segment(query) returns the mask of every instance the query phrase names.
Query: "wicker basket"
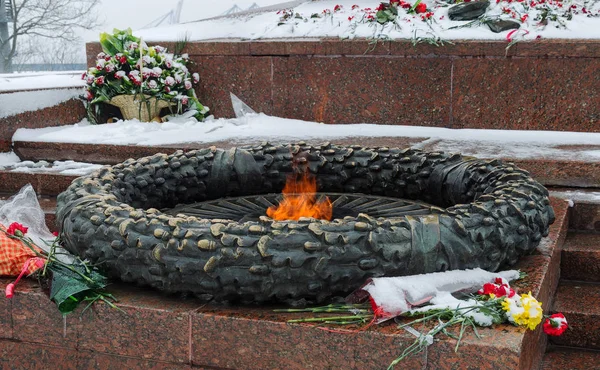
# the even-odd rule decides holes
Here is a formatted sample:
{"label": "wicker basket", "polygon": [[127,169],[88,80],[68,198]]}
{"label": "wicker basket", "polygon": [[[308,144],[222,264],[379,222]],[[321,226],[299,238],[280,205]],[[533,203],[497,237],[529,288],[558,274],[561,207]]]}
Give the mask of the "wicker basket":
{"label": "wicker basket", "polygon": [[145,99],[142,99],[140,94],[135,95],[119,95],[112,98],[108,103],[119,108],[120,109],[124,119],[127,120],[135,118],[142,122],[149,122],[156,119],[160,120],[159,114],[162,109],[171,106],[173,104],[163,100],[158,100],[155,98],[148,95],[144,95]]}

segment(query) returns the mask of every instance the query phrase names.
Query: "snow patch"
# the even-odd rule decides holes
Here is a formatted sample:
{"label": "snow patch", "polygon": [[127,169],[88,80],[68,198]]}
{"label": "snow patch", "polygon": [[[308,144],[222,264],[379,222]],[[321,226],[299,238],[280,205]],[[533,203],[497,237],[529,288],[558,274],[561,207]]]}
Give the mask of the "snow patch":
{"label": "snow patch", "polygon": [[102,165],[93,164],[82,162],[76,162],[71,160],[63,161],[55,161],[51,163],[42,160],[35,162],[27,160],[28,161],[21,161],[19,157],[13,152],[8,152],[6,153],[0,153],[0,170],[4,171],[26,173],[48,173],[64,175],[79,176],[87,175],[103,167]]}
{"label": "snow patch", "polygon": [[86,82],[81,79],[82,71],[70,71],[68,72],[22,73],[0,74],[0,92],[8,91],[25,90],[49,89],[54,88],[69,88],[84,87]]}
{"label": "snow patch", "polygon": [[564,199],[569,201],[569,206],[572,207],[573,202],[577,202],[581,201],[586,202],[592,202],[596,203],[600,202],[600,192],[596,191],[572,190],[565,191],[550,191],[550,196],[559,198]]}
{"label": "snow patch", "polygon": [[20,159],[14,152],[8,152],[4,153],[0,153],[0,169],[2,169],[5,167],[12,165],[13,165],[21,160]]}
{"label": "snow patch", "polygon": [[50,90],[26,91],[0,94],[0,118],[3,118],[30,111],[34,111],[57,105],[61,103],[78,97],[84,91],[79,89],[54,89]]}
{"label": "snow patch", "polygon": [[[74,125],[36,129],[18,129],[13,137],[13,141],[152,146],[164,146],[189,143],[212,143],[230,140],[238,145],[262,140],[279,141],[315,140],[320,142],[350,137],[355,138],[399,137],[428,139],[415,144],[414,148],[449,152],[453,152],[460,148],[462,154],[476,156],[482,158],[539,158],[600,161],[600,157],[592,157],[588,155],[590,146],[600,146],[600,133],[471,129],[452,129],[432,127],[366,124],[356,124],[330,125],[314,122],[268,116],[264,114],[249,114],[240,118],[226,119],[210,119],[200,123],[194,119],[177,119],[163,123],[152,122],[148,123],[133,120],[101,125],[90,125],[86,120]],[[584,152],[571,146],[583,145]]]}

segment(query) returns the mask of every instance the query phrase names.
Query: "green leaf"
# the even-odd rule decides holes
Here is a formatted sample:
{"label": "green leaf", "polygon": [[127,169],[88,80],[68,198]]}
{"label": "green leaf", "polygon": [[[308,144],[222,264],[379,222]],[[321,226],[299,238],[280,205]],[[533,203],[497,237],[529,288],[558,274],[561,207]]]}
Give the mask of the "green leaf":
{"label": "green leaf", "polygon": [[417,0],[413,5],[407,12],[407,13],[411,14],[409,13],[414,13],[416,8],[421,2],[421,0]]}
{"label": "green leaf", "polygon": [[64,314],[72,312],[81,301],[85,299],[87,295],[97,295],[96,290],[104,288],[107,284],[106,278],[95,271],[86,269],[85,265],[79,264],[75,264],[71,265],[73,270],[61,265],[52,262],[48,267],[52,274],[52,278],[50,294],[50,299],[56,303],[60,312]]}
{"label": "green leaf", "polygon": [[123,52],[123,47],[121,42],[114,36],[107,33],[100,33],[100,43],[102,47],[104,52],[109,55],[115,55]]}

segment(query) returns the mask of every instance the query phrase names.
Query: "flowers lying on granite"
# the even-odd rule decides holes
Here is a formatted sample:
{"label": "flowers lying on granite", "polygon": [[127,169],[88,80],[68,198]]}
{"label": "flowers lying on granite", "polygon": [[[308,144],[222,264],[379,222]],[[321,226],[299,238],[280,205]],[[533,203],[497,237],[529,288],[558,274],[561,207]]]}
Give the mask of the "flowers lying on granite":
{"label": "flowers lying on granite", "polygon": [[85,301],[89,302],[88,307],[95,301],[101,300],[113,307],[117,307],[111,302],[116,300],[113,296],[103,291],[107,284],[106,278],[93,268],[89,266],[83,261],[77,259],[72,263],[66,263],[57,258],[56,250],[59,244],[58,236],[51,243],[49,252],[47,253],[38,248],[30,238],[26,236],[28,228],[18,223],[12,223],[6,230],[1,229],[9,238],[20,241],[23,247],[29,250],[31,255],[36,256],[27,259],[23,265],[20,273],[15,281],[7,285],[5,291],[5,296],[10,299],[14,296],[16,286],[24,275],[37,273],[40,278],[50,282],[50,299],[56,303],[60,312],[64,314],[72,312],[80,303]]}
{"label": "flowers lying on granite", "polygon": [[[187,54],[169,53],[167,49],[158,45],[149,47],[140,39],[132,35],[131,29],[123,31],[115,30],[113,34],[102,33],[99,40],[104,51],[97,55],[96,65],[83,73],[82,79],[86,81],[87,87],[85,97],[89,102],[88,107],[99,108],[98,103],[108,102],[114,97],[120,95],[138,95],[142,97],[147,96],[170,103],[172,112],[179,114],[189,110],[197,111],[196,118],[202,119],[209,109],[199,102],[192,86],[199,82],[200,77],[198,73],[191,73],[188,69],[189,59]],[[89,114],[91,122],[96,122],[94,114]]]}
{"label": "flowers lying on granite", "polygon": [[[452,34],[452,38],[469,38],[468,33],[456,30],[463,28],[477,28],[482,27],[484,32],[500,33],[504,36],[516,28],[521,31],[506,40],[510,42],[526,39],[538,39],[548,27],[548,33],[554,34],[549,28],[557,28],[570,31],[568,38],[580,33],[583,38],[585,27],[593,27],[588,18],[600,18],[600,2],[581,0],[457,0],[442,1],[422,0],[391,0],[382,2],[363,3],[363,7],[356,5],[344,7],[340,5],[314,12],[315,8],[304,5],[296,9],[288,9],[280,12],[280,25],[288,25],[299,28],[299,32],[306,32],[308,23],[328,34],[337,34],[342,38],[367,37],[371,33],[373,39],[407,38],[412,34],[413,43],[425,41],[436,44],[443,44],[442,39],[447,32]],[[585,25],[567,26],[573,20]],[[305,15],[301,9],[306,9]]]}
{"label": "flowers lying on granite", "polygon": [[562,313],[557,313],[550,316],[544,321],[543,325],[543,329],[546,334],[552,336],[561,336],[568,327],[567,321],[565,317]]}
{"label": "flowers lying on granite", "polygon": [[[321,307],[301,309],[275,310],[281,312],[309,312],[320,316],[289,320],[294,323],[307,322],[325,324],[348,325],[367,324],[363,329],[396,316],[397,327],[415,335],[416,339],[389,365],[388,370],[393,368],[404,359],[423,350],[428,346],[434,343],[436,335],[441,333],[457,341],[455,349],[456,352],[467,329],[471,327],[478,338],[477,327],[491,327],[498,324],[508,323],[534,331],[543,319],[542,304],[529,293],[519,295],[509,284],[508,279],[520,278],[524,276],[515,271],[505,271],[485,284],[473,294],[467,292],[473,291],[472,282],[480,280],[490,273],[478,269],[470,270],[418,275],[405,277],[373,279],[348,297],[347,301],[354,302],[368,299],[369,303],[351,304],[337,304]],[[543,324],[544,332],[549,335],[560,335],[569,327],[563,314],[558,313],[547,317]],[[417,324],[422,325],[429,329],[420,332],[412,327]],[[460,326],[456,332],[449,330],[455,326]],[[462,294],[462,300],[453,296]],[[350,333],[356,331],[340,331]],[[413,318],[407,322],[406,318]]]}
{"label": "flowers lying on granite", "polygon": [[541,323],[543,315],[542,304],[532,297],[530,292],[527,294],[515,295],[511,298],[506,297],[500,302],[504,311],[506,311],[506,316],[509,322],[518,326],[524,326],[531,330],[534,330]]}

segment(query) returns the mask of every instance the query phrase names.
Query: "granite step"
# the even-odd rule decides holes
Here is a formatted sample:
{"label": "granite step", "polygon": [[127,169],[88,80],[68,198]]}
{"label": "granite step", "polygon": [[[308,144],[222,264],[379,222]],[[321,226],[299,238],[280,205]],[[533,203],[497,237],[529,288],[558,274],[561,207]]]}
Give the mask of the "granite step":
{"label": "granite step", "polygon": [[[330,327],[323,329],[322,324],[291,324],[288,319],[306,317],[306,313],[275,313],[272,306],[252,306],[207,304],[196,299],[166,296],[151,290],[117,282],[107,288],[118,300],[118,311],[100,301],[83,314],[82,308],[64,318],[33,279],[25,279],[11,302],[0,295],[0,356],[8,352],[17,359],[30,359],[45,356],[75,368],[90,368],[89,364],[102,358],[103,368],[117,368],[120,360],[126,368],[159,368],[264,369],[384,369],[408,345],[415,341],[414,335],[399,329],[393,320],[361,330],[347,331],[348,328]],[[464,336],[459,350],[455,352],[456,340],[441,337],[428,349],[405,360],[396,368],[411,369],[489,369],[522,370],[539,368],[546,349],[546,337],[540,330],[526,331],[511,325],[502,325],[494,328],[480,328],[480,339],[469,329]],[[522,292],[530,292],[542,302],[549,302],[558,282],[560,251],[567,229],[567,203],[554,197],[551,201],[557,216],[548,236],[543,238],[535,253],[522,258],[515,267],[527,273],[526,278],[515,283],[515,288]],[[13,279],[0,278],[0,292]]]}
{"label": "granite step", "polygon": [[27,184],[31,184],[38,195],[52,196],[56,196],[66,189],[77,176],[48,173],[16,172],[12,171],[0,171],[0,193],[14,194]]}
{"label": "granite step", "polygon": [[[348,137],[337,139],[320,140],[316,139],[310,142],[317,143],[330,142],[341,145],[349,145],[359,143],[364,146],[377,147],[412,147],[428,151],[454,152],[485,159],[500,158],[530,172],[532,176],[546,186],[580,187],[584,188],[597,187],[600,182],[600,162],[597,158],[584,155],[585,150],[590,150],[589,145],[555,146],[556,156],[544,154],[513,155],[511,149],[500,152],[491,149],[488,142],[474,142],[465,147],[465,142],[453,140],[436,139],[425,137],[409,137],[395,136],[393,137]],[[113,164],[129,159],[159,153],[171,153],[178,149],[188,150],[215,146],[226,149],[236,146],[253,145],[266,141],[266,139],[251,139],[245,138],[213,142],[191,142],[162,146],[121,145],[41,142],[15,140],[12,147],[22,160],[43,161],[68,160],[105,164]],[[269,142],[275,143],[288,142],[291,140],[275,139],[270,138]],[[527,150],[526,145],[521,145],[513,151]]]}
{"label": "granite step", "polygon": [[[562,336],[550,338],[551,343],[558,345],[565,346],[600,350],[600,284],[598,283],[567,281],[561,280],[558,287],[555,298],[552,312],[562,312],[568,320],[569,324],[569,328]],[[599,361],[597,369],[600,367]]]}
{"label": "granite step", "polygon": [[570,220],[569,229],[579,231],[595,233],[600,233],[600,189],[596,188],[558,188],[554,187],[549,189],[551,196],[571,201]]}
{"label": "granite step", "polygon": [[600,283],[600,234],[586,233],[578,233],[570,232],[567,236],[561,255],[561,279],[570,280],[596,282]]}
{"label": "granite step", "polygon": [[544,357],[540,370],[587,370],[600,368],[600,351],[586,350],[565,347],[551,346],[548,350]]}

